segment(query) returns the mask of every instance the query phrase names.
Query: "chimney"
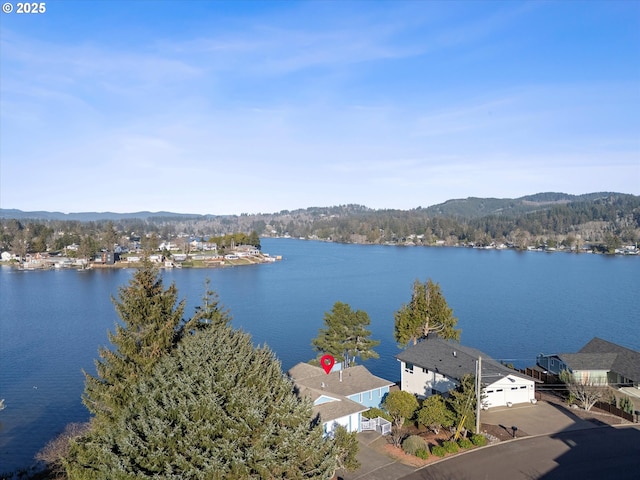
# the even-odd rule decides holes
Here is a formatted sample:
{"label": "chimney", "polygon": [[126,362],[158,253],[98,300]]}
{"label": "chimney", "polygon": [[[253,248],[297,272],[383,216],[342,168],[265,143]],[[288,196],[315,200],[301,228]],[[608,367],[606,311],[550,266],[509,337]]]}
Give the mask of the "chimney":
{"label": "chimney", "polygon": [[457,352],[455,351],[453,351],[453,356],[457,358]]}
{"label": "chimney", "polygon": [[339,381],[342,382],[342,370],[340,370],[339,373]]}

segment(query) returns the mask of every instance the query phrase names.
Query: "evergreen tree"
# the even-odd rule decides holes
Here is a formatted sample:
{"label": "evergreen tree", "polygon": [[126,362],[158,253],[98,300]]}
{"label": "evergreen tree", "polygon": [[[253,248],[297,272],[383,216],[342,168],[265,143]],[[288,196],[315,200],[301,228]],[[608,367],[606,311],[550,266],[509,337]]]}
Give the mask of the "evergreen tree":
{"label": "evergreen tree", "polygon": [[414,282],[411,300],[409,304],[405,304],[394,314],[395,320],[394,337],[401,347],[405,347],[410,343],[416,344],[420,339],[425,338],[430,332],[436,332],[441,338],[459,341],[460,335],[460,329],[456,330],[457,319],[453,315],[453,311],[448,305],[438,284],[429,279],[425,285],[418,280]]}
{"label": "evergreen tree", "polygon": [[[212,328],[186,335],[173,352],[158,361],[150,374],[130,386],[130,392],[108,429],[95,430],[73,442],[66,466],[69,479],[137,479],[154,478],[177,479],[330,479],[335,472],[339,454],[332,440],[323,438],[321,427],[312,420],[312,406],[309,400],[298,398],[291,382],[282,373],[280,363],[267,347],[254,348],[250,336],[223,323],[216,323]],[[341,455],[341,460],[349,460],[349,455]]]}
{"label": "evergreen tree", "polygon": [[150,262],[145,261],[142,267],[135,272],[128,285],[120,288],[118,299],[112,298],[121,323],[116,324],[115,333],[109,332],[108,337],[114,348],[103,347],[99,349],[100,360],[96,361],[97,377],[85,373],[85,389],[83,401],[91,413],[95,415],[95,422],[108,421],[127,400],[129,386],[150,372],[155,363],[173,350],[184,333],[201,327],[215,319],[224,323],[228,321],[226,313],[219,310],[217,299],[207,290],[205,307],[196,313],[193,319],[187,323],[183,322],[184,301],[178,302],[178,292],[174,284],[165,289],[159,272]]}
{"label": "evergreen tree", "polygon": [[440,395],[433,395],[425,399],[417,415],[417,419],[419,424],[423,425],[431,430],[435,433],[438,434],[441,428],[447,428],[453,425],[453,414],[447,407],[443,397]]}
{"label": "evergreen tree", "polygon": [[451,391],[451,394],[447,402],[451,410],[454,412],[456,426],[461,424],[465,430],[473,431],[475,428],[476,396],[475,377],[471,375],[465,375],[461,380],[460,384],[455,390]]}
{"label": "evergreen tree", "polygon": [[619,408],[623,410],[625,412],[631,414],[633,414],[634,410],[634,405],[630,398],[627,396],[625,396],[620,398],[620,402]]}
{"label": "evergreen tree", "polygon": [[379,357],[373,348],[380,344],[380,341],[370,339],[371,332],[365,328],[370,324],[370,319],[367,313],[361,310],[353,311],[349,305],[341,302],[336,302],[332,308],[331,312],[325,312],[324,319],[325,328],[319,329],[318,337],[312,340],[312,344],[315,350],[323,354],[331,354],[338,362],[344,362],[345,368],[355,364],[355,360],[358,356],[363,360]]}
{"label": "evergreen tree", "polygon": [[407,391],[398,390],[387,393],[382,403],[383,408],[387,411],[392,418],[392,427],[391,438],[394,445],[399,447],[404,434],[404,430],[403,426],[406,419],[412,417],[418,407],[418,402],[415,396]]}
{"label": "evergreen tree", "polygon": [[360,463],[357,458],[357,454],[359,450],[359,445],[357,436],[357,432],[348,432],[344,426],[338,425],[334,431],[334,440],[337,464],[337,468],[352,471],[356,470],[360,467]]}

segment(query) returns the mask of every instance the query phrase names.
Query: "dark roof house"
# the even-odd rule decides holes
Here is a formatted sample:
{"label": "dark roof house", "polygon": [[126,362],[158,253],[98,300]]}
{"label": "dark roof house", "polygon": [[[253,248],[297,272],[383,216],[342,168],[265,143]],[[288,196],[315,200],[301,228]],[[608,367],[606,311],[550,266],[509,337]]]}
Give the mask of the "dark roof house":
{"label": "dark roof house", "polygon": [[485,398],[483,404],[486,408],[534,401],[535,395],[535,385],[533,379],[496,361],[479,350],[434,336],[430,336],[415,345],[411,346],[396,356],[401,363],[401,389],[415,394],[421,397],[427,397],[434,394],[448,395],[451,390],[457,387],[464,375],[477,375],[477,361],[481,357],[481,375]]}
{"label": "dark roof house", "polygon": [[582,373],[586,375],[599,376],[611,385],[640,385],[640,352],[627,348],[600,338],[595,337],[576,353],[566,353],[538,356],[537,361],[538,365],[558,375],[562,370],[568,370],[574,373]]}

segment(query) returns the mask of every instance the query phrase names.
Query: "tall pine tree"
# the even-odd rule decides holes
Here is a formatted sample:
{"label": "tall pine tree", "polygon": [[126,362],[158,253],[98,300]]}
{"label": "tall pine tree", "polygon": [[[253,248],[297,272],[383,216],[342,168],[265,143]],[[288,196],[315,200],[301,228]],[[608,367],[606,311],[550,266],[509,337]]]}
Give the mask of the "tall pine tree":
{"label": "tall pine tree", "polygon": [[337,458],[348,458],[344,451],[339,451],[332,440],[323,438],[322,428],[313,422],[311,401],[298,398],[291,382],[282,373],[280,364],[267,347],[254,348],[249,335],[222,323],[214,323],[212,328],[186,335],[174,351],[157,362],[149,375],[130,386],[130,391],[108,429],[95,429],[89,434],[73,442],[66,466],[69,479],[139,479],[154,478],[177,479],[330,479],[335,472]]}
{"label": "tall pine tree", "polygon": [[453,311],[448,305],[438,284],[429,279],[425,284],[417,280],[414,283],[410,304],[405,304],[394,314],[395,320],[394,336],[400,346],[404,347],[411,343],[415,344],[430,333],[435,331],[441,338],[459,341],[460,335],[460,330],[455,329],[458,320],[453,315]]}
{"label": "tall pine tree", "polygon": [[378,358],[378,354],[372,349],[381,343],[370,338],[371,332],[365,328],[370,325],[370,319],[367,313],[361,310],[353,311],[349,305],[341,302],[336,302],[332,308],[331,312],[325,312],[324,319],[325,328],[320,328],[318,336],[311,341],[314,349],[322,354],[331,354],[337,361],[344,362],[345,368],[355,363],[355,359],[359,357],[363,360],[371,358]]}
{"label": "tall pine tree", "polygon": [[227,315],[218,308],[217,298],[207,290],[207,296],[209,303],[188,322],[183,321],[184,301],[178,301],[177,288],[173,284],[165,289],[162,279],[157,269],[149,261],[145,261],[142,267],[135,272],[128,285],[120,288],[117,300],[112,298],[117,313],[121,320],[115,327],[115,333],[109,332],[108,336],[113,348],[101,347],[99,351],[100,359],[96,361],[97,376],[93,376],[85,372],[85,391],[82,400],[91,413],[95,415],[94,424],[104,421],[108,422],[127,400],[129,386],[148,374],[157,362],[172,351],[186,332],[201,328],[214,320],[228,322]]}

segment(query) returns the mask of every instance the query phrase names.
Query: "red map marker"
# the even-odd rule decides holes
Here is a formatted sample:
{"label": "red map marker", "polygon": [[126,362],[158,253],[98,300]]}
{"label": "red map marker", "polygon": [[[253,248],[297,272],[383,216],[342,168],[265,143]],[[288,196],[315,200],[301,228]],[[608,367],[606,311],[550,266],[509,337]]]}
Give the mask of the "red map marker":
{"label": "red map marker", "polygon": [[323,369],[325,370],[326,374],[329,374],[331,370],[335,363],[335,358],[331,355],[327,354],[322,357],[320,362],[322,366]]}

